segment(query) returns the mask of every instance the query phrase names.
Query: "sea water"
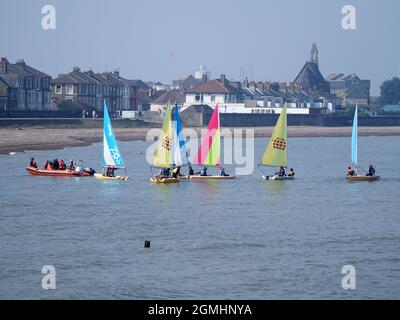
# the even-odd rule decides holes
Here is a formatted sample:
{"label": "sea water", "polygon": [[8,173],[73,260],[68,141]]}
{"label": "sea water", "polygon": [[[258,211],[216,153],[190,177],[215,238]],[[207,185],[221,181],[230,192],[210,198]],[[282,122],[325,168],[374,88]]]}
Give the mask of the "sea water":
{"label": "sea water", "polygon": [[[373,162],[381,181],[349,183],[345,178],[350,159],[350,138],[293,138],[289,140],[288,165],[296,170],[296,179],[292,181],[266,181],[261,179],[262,173],[255,169],[252,175],[224,181],[183,181],[178,184],[158,185],[148,182],[151,172],[144,156],[149,142],[123,142],[119,145],[131,178],[127,181],[98,181],[93,178],[63,178],[31,176],[24,170],[30,158],[35,157],[40,165],[47,159],[84,160],[86,165],[100,169],[102,145],[47,151],[31,151],[10,156],[0,156],[1,177],[0,182],[0,299],[35,299],[120,299],[335,299],[400,298],[400,179],[398,168],[400,157],[400,139],[396,137],[359,137],[359,162],[364,167]],[[56,290],[43,290],[41,269],[46,265],[55,266]],[[354,266],[356,288],[345,290],[342,285],[342,268],[346,265]],[[259,138],[255,142],[254,159],[259,160],[268,140]],[[151,248],[144,248],[144,240],[151,240]],[[226,172],[234,173],[233,166],[226,165]]]}

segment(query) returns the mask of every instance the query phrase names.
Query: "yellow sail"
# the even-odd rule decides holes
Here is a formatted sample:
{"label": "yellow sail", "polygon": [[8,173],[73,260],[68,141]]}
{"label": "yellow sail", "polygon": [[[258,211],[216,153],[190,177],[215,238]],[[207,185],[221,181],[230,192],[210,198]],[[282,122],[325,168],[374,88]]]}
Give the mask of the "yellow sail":
{"label": "yellow sail", "polygon": [[262,159],[261,164],[269,166],[280,166],[287,167],[287,112],[285,106],[282,110],[268,145],[265,151]]}
{"label": "yellow sail", "polygon": [[172,167],[172,157],[171,159],[172,151],[171,153],[172,147],[172,142],[173,140],[172,133],[171,108],[169,103],[167,109],[163,123],[162,129],[162,133],[158,142],[157,148],[155,154],[152,165],[155,167],[164,168]]}

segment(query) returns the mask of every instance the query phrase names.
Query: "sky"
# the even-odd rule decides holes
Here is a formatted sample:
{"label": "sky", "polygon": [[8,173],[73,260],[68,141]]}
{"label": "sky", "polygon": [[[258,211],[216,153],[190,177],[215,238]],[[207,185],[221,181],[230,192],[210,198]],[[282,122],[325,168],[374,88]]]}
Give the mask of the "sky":
{"label": "sky", "polygon": [[[319,63],[322,74],[337,73],[356,74],[362,78],[371,80],[371,95],[378,95],[381,82],[400,75],[400,43],[398,35],[400,28],[400,0],[249,0],[243,1],[229,0],[73,0],[1,0],[0,23],[0,56],[5,56],[12,62],[21,57],[30,65],[53,76],[71,71],[75,65],[85,70],[90,68],[97,72],[110,71],[119,68],[121,76],[130,79],[167,82],[196,71],[202,63],[211,71],[211,77],[216,78],[223,72],[228,79],[238,80],[245,69],[245,75],[252,80],[292,81],[309,58],[312,43],[316,41],[319,51]],[[346,30],[342,29],[342,8],[346,5],[353,5],[356,10],[356,30]],[[46,30],[42,28],[42,8],[46,5],[53,5],[56,10],[56,30]]]}

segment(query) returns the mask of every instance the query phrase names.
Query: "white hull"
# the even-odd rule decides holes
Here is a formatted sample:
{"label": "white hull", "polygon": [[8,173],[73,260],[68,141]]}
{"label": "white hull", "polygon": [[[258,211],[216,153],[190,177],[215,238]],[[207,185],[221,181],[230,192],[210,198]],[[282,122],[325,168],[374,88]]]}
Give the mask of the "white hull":
{"label": "white hull", "polygon": [[263,175],[263,179],[268,180],[293,180],[294,178],[294,176],[281,176],[277,175],[267,176]]}

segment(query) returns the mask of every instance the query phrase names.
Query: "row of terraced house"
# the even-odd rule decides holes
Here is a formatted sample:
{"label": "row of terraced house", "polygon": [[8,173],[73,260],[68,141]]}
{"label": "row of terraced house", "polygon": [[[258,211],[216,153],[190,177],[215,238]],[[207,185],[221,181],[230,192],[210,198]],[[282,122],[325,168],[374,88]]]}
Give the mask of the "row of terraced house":
{"label": "row of terraced house", "polygon": [[57,110],[59,105],[63,102],[68,102],[69,106],[88,111],[92,110],[101,111],[103,107],[103,101],[106,101],[111,111],[136,110],[146,108],[146,98],[149,94],[149,88],[142,80],[129,80],[121,77],[118,71],[97,73],[90,70],[82,71],[76,66],[69,74],[60,74],[57,78],[53,79],[48,75],[26,64],[23,60],[19,60],[15,63],[10,63],[4,56],[0,61],[0,111],[46,111]]}

